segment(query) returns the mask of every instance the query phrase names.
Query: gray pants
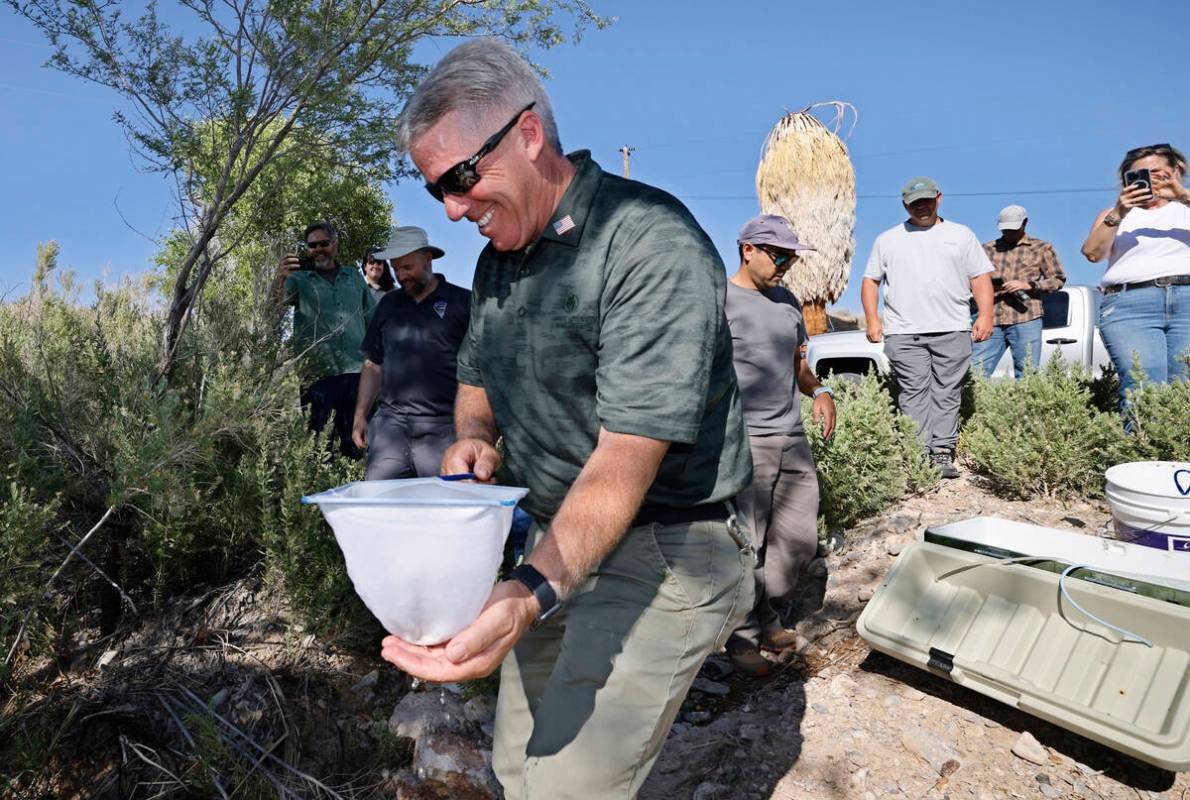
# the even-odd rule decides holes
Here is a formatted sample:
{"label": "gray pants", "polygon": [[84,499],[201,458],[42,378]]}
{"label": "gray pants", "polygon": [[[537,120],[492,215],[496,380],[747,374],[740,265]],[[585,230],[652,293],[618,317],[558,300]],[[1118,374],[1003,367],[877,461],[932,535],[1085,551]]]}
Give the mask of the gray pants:
{"label": "gray pants", "polygon": [[[707,655],[720,647],[752,601],[751,582],[746,578],[755,560],[750,546],[734,519],[663,526],[656,524],[632,527],[592,575],[543,626],[524,635],[501,665],[492,762],[507,800],[634,799],[657,758],[688,691]],[[542,538],[544,531],[537,524],[530,529],[526,553]]]}
{"label": "gray pants", "polygon": [[958,421],[961,399],[961,388],[971,363],[972,341],[968,330],[942,333],[886,335],[884,349],[899,387],[898,402],[901,411],[917,423],[919,439],[931,453],[953,453],[958,437]]}
{"label": "gray pants", "polygon": [[801,569],[815,556],[818,542],[816,521],[819,503],[819,484],[811,450],[805,435],[750,436],[750,446],[753,463],[753,483],[735,499],[743,521],[749,530],[758,559],[754,573],[755,597],[752,608],[729,642],[746,642],[758,647],[762,634],[775,632],[783,625],[773,604],[789,599],[796,587]]}
{"label": "gray pants", "polygon": [[443,455],[455,438],[453,417],[417,417],[397,414],[382,406],[370,420],[368,431],[368,456],[365,480],[378,480],[436,476],[440,473]]}

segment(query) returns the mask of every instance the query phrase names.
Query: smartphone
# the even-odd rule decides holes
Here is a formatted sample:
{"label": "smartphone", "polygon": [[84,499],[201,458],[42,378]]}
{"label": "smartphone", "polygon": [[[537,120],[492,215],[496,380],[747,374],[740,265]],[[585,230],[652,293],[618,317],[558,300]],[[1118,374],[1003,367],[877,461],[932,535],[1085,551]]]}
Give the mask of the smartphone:
{"label": "smartphone", "polygon": [[1128,170],[1124,176],[1124,182],[1125,186],[1131,187],[1135,185],[1140,185],[1147,189],[1149,196],[1152,197],[1153,193],[1150,170],[1148,169]]}
{"label": "smartphone", "polygon": [[315,270],[316,268],[314,258],[304,246],[298,246],[297,252],[300,270]]}

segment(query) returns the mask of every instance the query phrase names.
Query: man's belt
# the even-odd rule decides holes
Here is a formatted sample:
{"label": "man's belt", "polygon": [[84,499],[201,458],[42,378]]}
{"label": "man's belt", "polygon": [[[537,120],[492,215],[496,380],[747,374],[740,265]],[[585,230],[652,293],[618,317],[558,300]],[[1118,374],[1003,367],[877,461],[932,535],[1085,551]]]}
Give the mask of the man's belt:
{"label": "man's belt", "polygon": [[704,504],[688,507],[674,507],[648,503],[643,505],[630,527],[635,527],[653,524],[664,526],[687,524],[704,521],[725,521],[731,515],[726,503],[721,502]]}
{"label": "man's belt", "polygon": [[1152,280],[1130,283],[1117,284],[1102,288],[1105,295],[1123,291],[1131,291],[1139,289],[1154,287],[1163,287],[1179,285],[1190,285],[1190,275],[1177,275],[1157,278]]}

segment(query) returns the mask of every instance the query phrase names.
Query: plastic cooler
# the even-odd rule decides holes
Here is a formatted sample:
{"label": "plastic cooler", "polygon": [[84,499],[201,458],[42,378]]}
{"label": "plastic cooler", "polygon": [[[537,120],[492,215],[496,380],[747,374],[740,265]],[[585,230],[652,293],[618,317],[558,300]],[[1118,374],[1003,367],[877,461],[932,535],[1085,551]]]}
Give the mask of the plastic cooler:
{"label": "plastic cooler", "polygon": [[304,504],[317,504],[332,529],[345,558],[347,571],[358,595],[389,632],[412,643],[427,645],[444,642],[469,625],[478,615],[493,586],[510,529],[516,503],[528,493],[528,489],[428,478],[418,479],[354,482],[301,499]]}

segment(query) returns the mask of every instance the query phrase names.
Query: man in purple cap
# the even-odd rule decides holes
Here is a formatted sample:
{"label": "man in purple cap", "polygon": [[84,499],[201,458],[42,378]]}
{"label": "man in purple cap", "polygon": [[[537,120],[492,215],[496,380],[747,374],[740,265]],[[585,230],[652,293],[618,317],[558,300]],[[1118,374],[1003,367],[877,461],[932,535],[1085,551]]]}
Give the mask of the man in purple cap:
{"label": "man in purple cap", "polygon": [[815,555],[817,544],[818,480],[812,453],[804,433],[800,407],[802,393],[813,397],[813,419],[822,424],[826,438],[834,432],[835,410],[832,391],[819,382],[800,353],[807,336],[798,299],[780,281],[797,262],[799,251],[816,249],[801,242],[787,219],[778,215],[760,215],[745,223],[738,237],[740,267],[728,283],[725,310],[733,341],[733,355],[753,462],[753,483],[736,498],[739,511],[749,525],[758,563],[754,571],[755,597],[753,608],[725,645],[735,667],[748,676],[760,677],[770,672],[760,648],[779,651],[795,645],[795,633],[784,628],[774,605],[791,597],[803,566]]}

